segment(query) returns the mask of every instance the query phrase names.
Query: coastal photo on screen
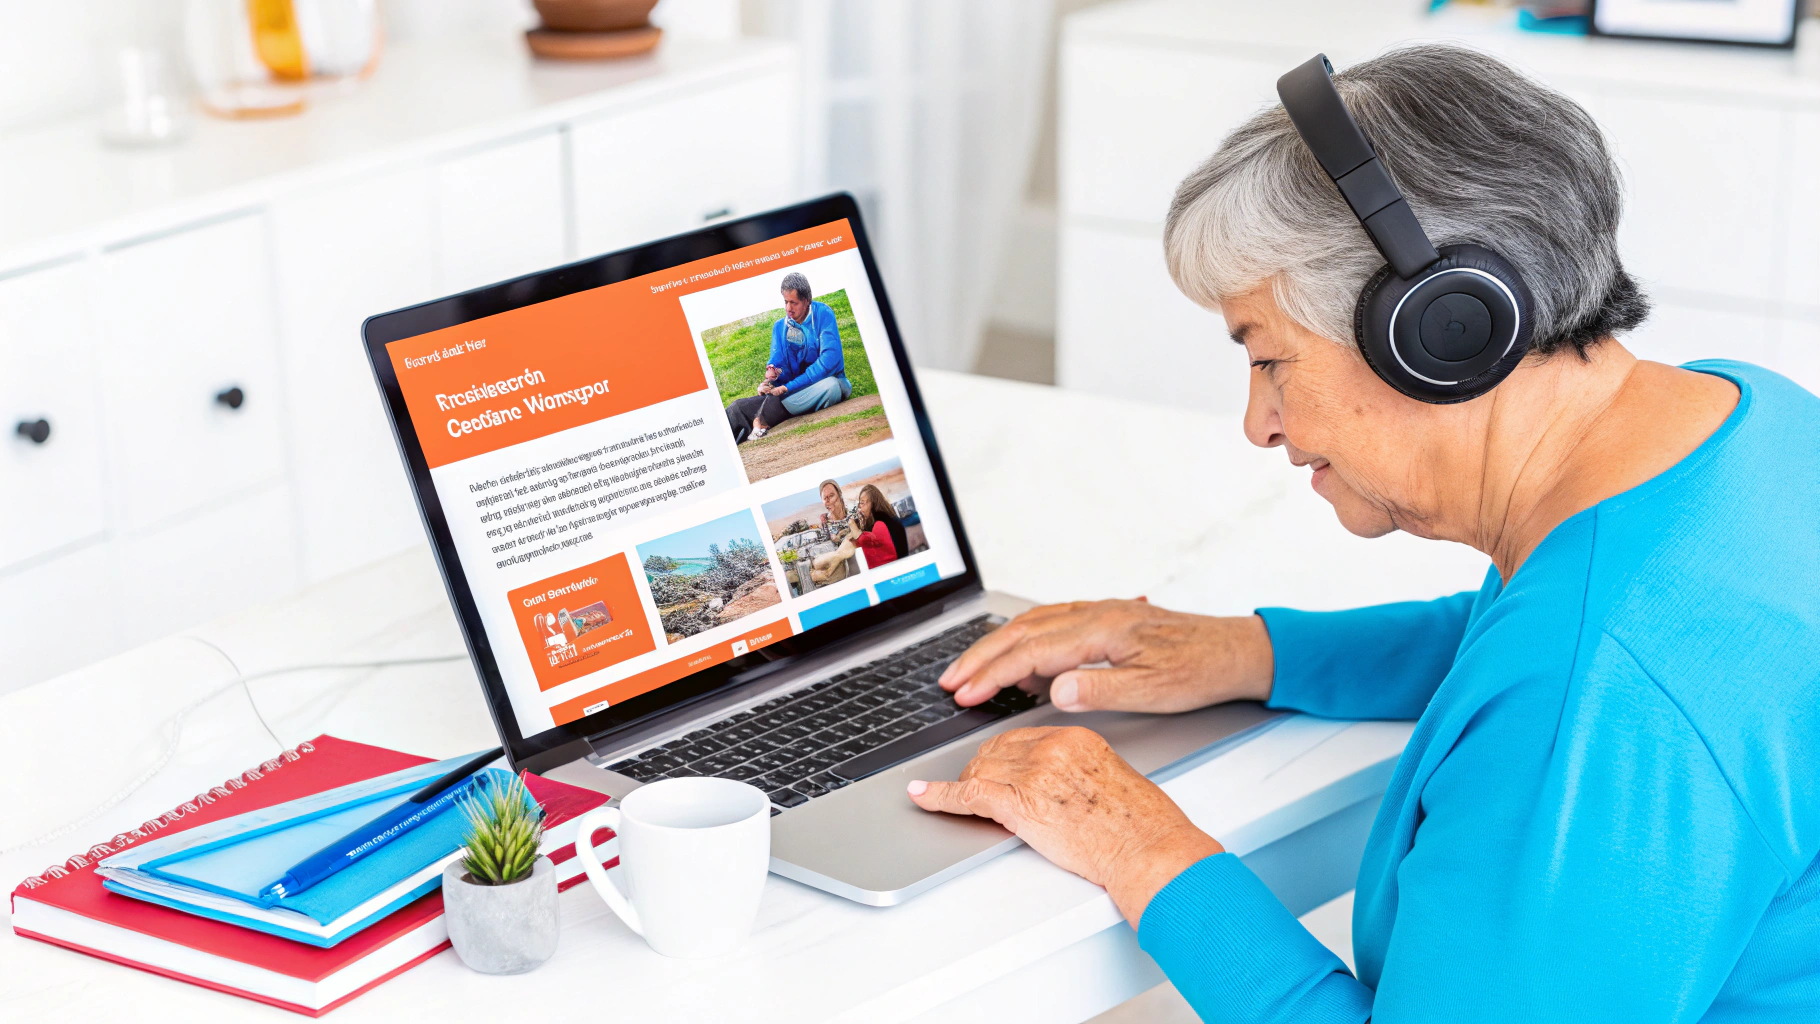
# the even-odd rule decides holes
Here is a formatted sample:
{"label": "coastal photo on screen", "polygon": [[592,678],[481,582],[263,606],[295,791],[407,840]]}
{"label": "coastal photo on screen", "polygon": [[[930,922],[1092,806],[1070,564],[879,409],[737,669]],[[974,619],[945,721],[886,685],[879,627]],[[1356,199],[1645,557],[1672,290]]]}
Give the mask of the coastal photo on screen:
{"label": "coastal photo on screen", "polygon": [[867,352],[862,344],[845,286],[819,292],[804,270],[786,270],[726,286],[748,296],[758,310],[735,321],[703,329],[701,336],[733,437],[750,481],[757,482],[891,437]]}
{"label": "coastal photo on screen", "polygon": [[742,511],[638,545],[637,551],[667,642],[673,643],[709,629],[732,622],[781,601],[765,546],[759,541],[756,521],[750,511]]}
{"label": "coastal photo on screen", "polygon": [[798,597],[928,549],[925,532],[900,461],[896,459],[823,480],[815,490],[797,493],[766,503],[762,510],[793,596]]}

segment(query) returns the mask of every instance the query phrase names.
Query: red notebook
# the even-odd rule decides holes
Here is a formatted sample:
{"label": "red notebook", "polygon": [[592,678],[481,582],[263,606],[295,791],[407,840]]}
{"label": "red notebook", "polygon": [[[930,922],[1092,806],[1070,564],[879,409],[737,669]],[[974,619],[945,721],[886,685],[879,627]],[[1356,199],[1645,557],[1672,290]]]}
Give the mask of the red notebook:
{"label": "red notebook", "polygon": [[[95,862],[136,842],[428,762],[426,758],[320,735],[140,826],[21,883],[12,893],[12,922],[15,933],[158,974],[317,1017],[449,947],[440,890],[429,893],[334,947],[320,948],[110,893],[92,870]],[[546,812],[546,853],[557,866],[560,889],[567,889],[585,877],[574,857],[573,828],[561,827],[607,801],[603,794],[528,774],[526,785]],[[603,829],[593,837],[597,847],[613,834]]]}

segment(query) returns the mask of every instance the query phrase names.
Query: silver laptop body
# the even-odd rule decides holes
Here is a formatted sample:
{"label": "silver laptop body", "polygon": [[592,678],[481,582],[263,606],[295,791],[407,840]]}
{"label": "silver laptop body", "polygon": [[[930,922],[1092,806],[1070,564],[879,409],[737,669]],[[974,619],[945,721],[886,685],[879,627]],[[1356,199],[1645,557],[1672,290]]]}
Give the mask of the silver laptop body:
{"label": "silver laptop body", "polygon": [[[855,901],[880,907],[899,903],[1017,846],[1022,841],[991,820],[929,813],[912,804],[905,791],[910,779],[954,779],[987,737],[1010,729],[1041,726],[1082,726],[1100,733],[1131,765],[1158,781],[1205,760],[1268,724],[1279,714],[1252,703],[1227,704],[1180,715],[1149,715],[1112,712],[1065,713],[1044,702],[799,806],[782,810],[772,820],[772,872]],[[656,746],[860,664],[867,663],[985,613],[1003,620],[1033,606],[1030,601],[989,591],[828,661],[701,710],[687,719],[658,725],[613,747],[543,773],[551,778],[622,797],[642,783],[603,768],[641,749]]]}

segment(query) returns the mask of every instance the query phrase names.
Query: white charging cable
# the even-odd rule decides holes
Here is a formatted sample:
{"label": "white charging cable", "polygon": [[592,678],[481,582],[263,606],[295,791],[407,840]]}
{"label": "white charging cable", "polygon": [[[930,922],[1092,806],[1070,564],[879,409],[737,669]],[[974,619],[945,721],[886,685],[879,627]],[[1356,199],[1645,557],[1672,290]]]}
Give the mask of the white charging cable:
{"label": "white charging cable", "polygon": [[233,680],[187,704],[159,727],[170,732],[165,746],[151,767],[110,798],[73,821],[24,842],[0,849],[1,856],[54,841],[88,825],[129,798],[159,774],[174,757],[180,746],[185,719],[199,708],[236,687],[243,688],[251,710],[265,732],[282,751],[284,746],[259,709],[249,685],[253,681],[283,675],[315,671],[378,669],[466,661],[469,655],[463,654],[353,662],[318,663],[290,666],[248,674],[242,673],[232,657],[217,645],[199,637],[187,636],[220,654],[236,672]]}

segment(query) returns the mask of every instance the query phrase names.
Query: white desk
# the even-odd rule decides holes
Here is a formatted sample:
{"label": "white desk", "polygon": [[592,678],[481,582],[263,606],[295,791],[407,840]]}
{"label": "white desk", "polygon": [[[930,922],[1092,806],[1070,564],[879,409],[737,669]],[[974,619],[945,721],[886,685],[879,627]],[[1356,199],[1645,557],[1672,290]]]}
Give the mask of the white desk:
{"label": "white desk", "polygon": [[[1278,601],[1317,608],[1430,595],[1476,585],[1485,560],[1466,549],[1397,537],[1366,543],[1345,535],[1299,471],[1244,444],[1235,420],[960,375],[927,373],[923,383],[986,581],[997,588],[1044,600],[1142,594],[1171,607],[1228,613]],[[585,1013],[624,1020],[1081,1021],[1161,980],[1102,891],[1020,849],[895,909],[867,908],[773,877],[754,937],[739,953],[711,962],[672,961],[653,954],[583,885],[562,896],[563,942],[551,964],[518,979],[477,976],[446,953],[334,1012],[333,1020],[481,1019]],[[166,744],[159,723],[235,678],[214,643],[249,673],[286,665],[459,652],[459,635],[427,549],[420,549],[0,699],[0,849],[20,843],[105,800],[152,765]],[[1408,734],[1407,724],[1293,720],[1165,784],[1196,821],[1271,877],[1273,851],[1352,848]],[[439,757],[497,742],[469,667],[456,663],[399,669],[300,673],[253,683],[261,711],[287,745],[322,732]],[[0,1016],[6,1019],[293,1020],[279,1011],[18,938],[0,934]],[[274,753],[238,688],[207,702],[188,718],[174,760],[126,802],[68,837],[0,857],[0,876],[10,885],[100,836],[113,835]],[[1278,891],[1290,905],[1335,894],[1331,876],[1302,887],[1281,868],[1304,859],[1276,859]]]}

